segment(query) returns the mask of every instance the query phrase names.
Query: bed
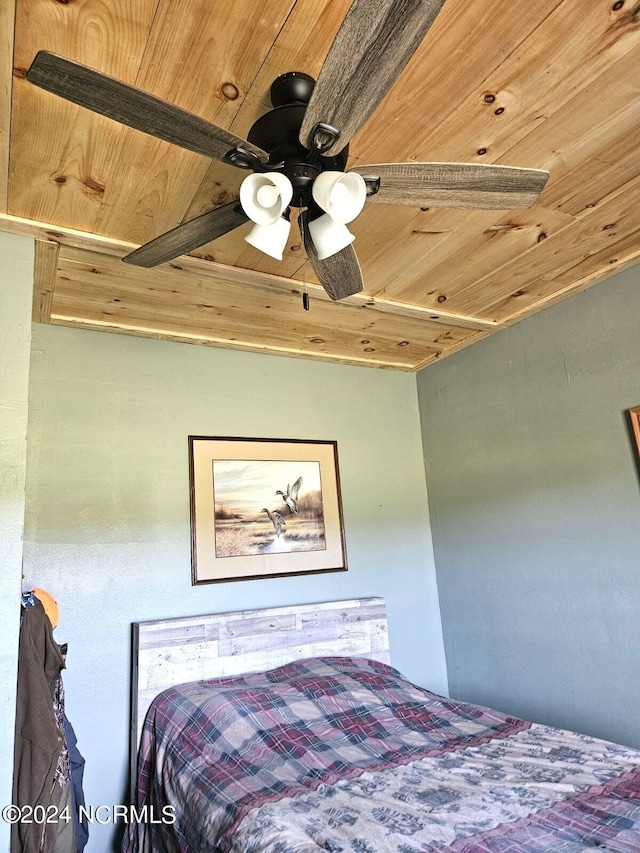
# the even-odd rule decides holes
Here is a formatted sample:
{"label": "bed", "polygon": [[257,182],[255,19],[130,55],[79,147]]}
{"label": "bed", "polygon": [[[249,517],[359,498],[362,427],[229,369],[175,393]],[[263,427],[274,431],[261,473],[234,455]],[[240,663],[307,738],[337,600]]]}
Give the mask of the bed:
{"label": "bed", "polygon": [[[137,644],[134,684],[134,725],[144,715],[136,772],[136,808],[146,819],[129,823],[122,853],[348,853],[531,853],[593,851],[640,852],[640,750],[514,718],[497,711],[439,696],[410,682],[389,664],[386,619],[381,598],[212,616],[215,652],[203,653],[204,633],[189,637],[189,621],[139,624],[133,634]],[[220,656],[219,672],[167,686],[159,683],[176,678],[175,664],[167,675],[167,661],[206,660]],[[244,667],[257,656],[275,666]],[[155,664],[164,675],[152,674]]]}

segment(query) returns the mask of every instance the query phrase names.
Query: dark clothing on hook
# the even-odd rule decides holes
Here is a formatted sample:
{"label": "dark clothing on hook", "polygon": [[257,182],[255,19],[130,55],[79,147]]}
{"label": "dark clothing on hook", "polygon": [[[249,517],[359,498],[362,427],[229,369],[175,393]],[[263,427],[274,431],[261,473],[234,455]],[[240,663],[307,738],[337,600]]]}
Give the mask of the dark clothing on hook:
{"label": "dark clothing on hook", "polygon": [[[40,602],[36,601],[34,605],[24,609],[20,628],[16,717],[13,790],[12,803],[20,808],[42,806],[46,812],[48,806],[59,806],[64,788],[55,777],[59,759],[64,747],[64,733],[58,726],[53,704],[56,683],[64,666],[64,657],[61,649],[53,638],[51,623]],[[56,842],[57,824],[15,823],[11,828],[11,853],[51,853]]]}
{"label": "dark clothing on hook", "polygon": [[82,853],[88,840],[88,822],[85,815],[81,821],[79,817],[79,806],[85,807],[85,803],[83,787],[83,777],[85,761],[78,749],[76,735],[66,716],[64,722],[66,739],[69,752],[71,775],[73,806],[73,811],[75,819],[75,834],[78,853]]}

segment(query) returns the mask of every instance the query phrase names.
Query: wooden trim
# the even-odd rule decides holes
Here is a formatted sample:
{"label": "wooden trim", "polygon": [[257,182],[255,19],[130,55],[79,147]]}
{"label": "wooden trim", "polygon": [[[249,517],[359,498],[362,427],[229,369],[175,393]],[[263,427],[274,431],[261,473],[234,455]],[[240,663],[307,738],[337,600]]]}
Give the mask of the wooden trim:
{"label": "wooden trim", "polygon": [[0,211],[6,211],[8,207],[9,150],[11,123],[11,110],[13,79],[13,56],[16,0],[1,0],[0,5]]}
{"label": "wooden trim", "polygon": [[59,244],[52,241],[35,240],[33,295],[32,320],[39,323],[49,323],[50,319],[59,253]]}
{"label": "wooden trim", "polygon": [[628,410],[636,445],[636,452],[640,461],[640,405],[639,407],[635,407]]}
{"label": "wooden trim", "polygon": [[369,598],[253,610],[133,623],[132,628],[132,665],[130,747],[131,793],[135,794],[137,756],[140,734],[150,704],[159,693],[175,685],[192,681],[264,671],[304,658],[322,656],[357,656],[390,663],[388,627],[384,598]]}
{"label": "wooden trim", "polygon": [[42,240],[52,240],[68,246],[122,257],[137,248],[137,244],[106,237],[88,232],[42,222],[0,212],[0,230]]}
{"label": "wooden trim", "polygon": [[506,327],[503,323],[476,317],[471,315],[463,315],[432,308],[408,304],[376,296],[371,298],[364,295],[355,295],[348,298],[350,303],[359,303],[361,307],[377,309],[383,313],[393,314],[404,317],[418,319],[428,319],[438,323],[468,329],[481,331],[485,330],[493,332]]}

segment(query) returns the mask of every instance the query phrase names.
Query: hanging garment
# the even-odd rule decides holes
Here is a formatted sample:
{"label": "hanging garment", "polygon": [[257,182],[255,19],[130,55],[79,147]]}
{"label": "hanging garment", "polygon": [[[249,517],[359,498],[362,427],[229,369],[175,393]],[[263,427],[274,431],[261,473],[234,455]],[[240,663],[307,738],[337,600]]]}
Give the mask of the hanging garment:
{"label": "hanging garment", "polygon": [[83,777],[85,761],[78,749],[75,732],[65,715],[64,722],[65,735],[69,756],[71,777],[73,810],[75,821],[75,832],[77,849],[78,853],[82,853],[88,840],[88,821],[85,814],[80,821],[79,810],[80,805],[84,808],[85,802],[83,787]]}
{"label": "hanging garment", "polygon": [[61,820],[58,822],[55,835],[55,839],[52,849],[52,853],[78,853],[78,849],[76,841],[76,822],[73,816],[73,795],[71,778],[63,785],[60,806],[61,814],[69,815],[69,819]]}
{"label": "hanging garment", "polygon": [[[64,667],[64,658],[61,648],[53,639],[51,623],[40,601],[36,599],[34,603],[23,610],[20,630],[14,759],[13,804],[21,808],[26,806],[59,807],[65,783],[64,775],[59,772],[59,763],[65,749],[64,731],[58,725],[54,704],[61,672]],[[11,830],[11,853],[52,853],[58,828],[56,823],[33,823],[13,823]]]}

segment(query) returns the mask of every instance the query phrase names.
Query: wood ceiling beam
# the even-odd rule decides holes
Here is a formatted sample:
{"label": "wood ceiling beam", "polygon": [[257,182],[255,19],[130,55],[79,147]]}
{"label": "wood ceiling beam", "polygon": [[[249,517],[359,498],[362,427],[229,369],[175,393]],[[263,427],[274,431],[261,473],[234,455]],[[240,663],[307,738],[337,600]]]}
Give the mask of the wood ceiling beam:
{"label": "wood ceiling beam", "polygon": [[434,359],[463,340],[476,337],[483,332],[447,326],[427,319],[408,318],[372,309],[363,312],[360,306],[347,300],[336,304],[327,299],[314,299],[310,311],[305,311],[290,287],[279,289],[268,283],[251,285],[195,274],[185,269],[159,268],[150,280],[146,271],[121,264],[119,259],[63,246],[59,259],[51,322],[78,325],[97,324],[104,330],[120,329],[131,334],[152,334],[156,337],[238,348],[290,353],[344,362],[408,369]]}
{"label": "wood ceiling beam", "polygon": [[[113,257],[121,257],[133,250],[138,245],[107,237],[0,213],[0,230],[31,237],[40,241],[56,242],[62,245],[94,252]],[[315,298],[329,301],[321,285],[313,283],[306,284],[283,277],[219,264],[215,262],[188,256],[183,256],[172,263],[175,267],[195,275],[244,284],[267,285],[290,292],[293,288],[301,293],[305,287]],[[426,319],[449,326],[481,331],[495,331],[502,327],[499,323],[466,315],[405,304],[398,301],[358,294],[349,298],[350,304],[411,319]],[[149,277],[153,278],[153,271],[149,271]]]}
{"label": "wood ceiling beam", "polygon": [[[382,359],[352,356],[346,357],[319,351],[311,352],[290,347],[271,345],[262,345],[254,343],[231,342],[226,338],[218,339],[214,336],[183,333],[175,334],[141,326],[124,326],[103,321],[52,316],[51,324],[67,327],[144,337],[153,339],[203,345],[254,353],[274,355],[366,367],[381,368],[415,373],[416,367],[410,362],[399,362],[394,364]],[[424,361],[420,366],[421,367],[435,360],[438,354],[434,353],[433,357]]]}
{"label": "wood ceiling beam", "polygon": [[32,305],[32,318],[34,322],[49,323],[51,316],[51,310],[57,270],[60,246],[57,242],[40,240],[36,240],[34,259],[34,275]]}

